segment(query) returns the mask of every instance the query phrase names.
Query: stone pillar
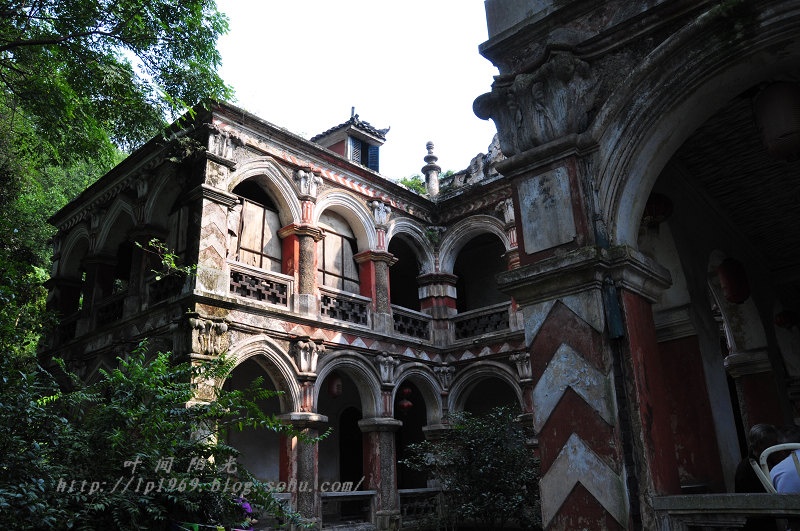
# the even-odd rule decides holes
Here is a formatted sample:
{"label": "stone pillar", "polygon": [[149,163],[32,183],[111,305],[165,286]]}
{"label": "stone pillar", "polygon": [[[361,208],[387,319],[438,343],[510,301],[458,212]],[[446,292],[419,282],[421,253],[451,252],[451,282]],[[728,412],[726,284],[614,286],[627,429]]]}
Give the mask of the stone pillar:
{"label": "stone pillar", "polygon": [[316,295],[316,282],[317,260],[316,245],[324,236],[323,231],[315,226],[303,223],[289,225],[279,230],[278,234],[282,239],[282,272],[295,278],[297,285],[298,312],[308,315],[317,315],[318,311]]}
{"label": "stone pillar", "polygon": [[[287,474],[289,481],[290,489],[293,508],[304,517],[313,529],[320,529],[322,525],[322,516],[321,495],[318,484],[319,477],[318,470],[318,461],[319,451],[317,442],[306,442],[296,438],[285,438],[285,452],[291,455],[287,468]],[[295,428],[310,438],[316,437],[323,433],[327,425],[328,417],[310,412],[294,412],[278,416],[284,421],[289,423]]]}
{"label": "stone pillar", "polygon": [[[189,212],[195,210],[199,205],[202,222],[202,230],[197,229],[190,224],[189,231],[199,230],[197,273],[194,280],[198,289],[222,295],[227,295],[230,287],[230,271],[226,261],[229,253],[228,220],[229,213],[239,201],[239,197],[206,184],[202,184],[188,193],[188,201],[194,202]],[[192,240],[190,235],[187,240]],[[192,252],[187,248],[187,253]]]}
{"label": "stone pillar", "polygon": [[359,267],[360,294],[372,300],[373,322],[373,327],[377,332],[388,335],[393,334],[393,325],[391,313],[389,282],[389,267],[398,261],[392,254],[385,251],[377,251],[367,250],[355,255],[354,258]]}
{"label": "stone pillar", "polygon": [[84,263],[86,274],[84,293],[83,310],[90,310],[96,303],[112,294],[114,277],[116,264],[116,257],[104,254],[94,254],[96,255],[86,257]]}
{"label": "stone pillar", "polygon": [[377,491],[373,506],[373,521],[379,531],[400,529],[400,521],[399,498],[397,486],[396,465],[395,433],[402,425],[402,421],[389,417],[379,417],[359,420],[358,424],[364,435],[364,485],[368,489]]}
{"label": "stone pillar", "polygon": [[417,277],[419,288],[420,307],[422,312],[429,314],[433,319],[432,323],[434,344],[438,346],[445,346],[451,344],[454,338],[454,332],[450,318],[457,314],[457,305],[456,276],[448,273],[428,273]]}
{"label": "stone pillar", "polygon": [[532,419],[541,457],[542,520],[546,529],[582,529],[589,520],[593,529],[626,529],[638,520],[639,482],[644,493],[673,493],[678,486],[668,409],[661,406],[667,390],[660,386],[655,332],[649,306],[655,292],[668,286],[668,273],[646,257],[628,248],[601,249],[590,247],[553,257],[500,274],[501,286],[517,299],[523,311],[529,358],[520,353],[514,356],[522,379],[530,378]]}

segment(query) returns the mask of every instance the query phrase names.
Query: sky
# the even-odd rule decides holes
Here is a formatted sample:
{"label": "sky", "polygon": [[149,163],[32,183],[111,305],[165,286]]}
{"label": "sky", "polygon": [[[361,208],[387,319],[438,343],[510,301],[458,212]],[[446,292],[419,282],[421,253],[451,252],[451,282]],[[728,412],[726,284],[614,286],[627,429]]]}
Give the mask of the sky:
{"label": "sky", "polygon": [[472,101],[489,90],[497,69],[478,53],[478,46],[488,39],[483,0],[217,0],[217,8],[229,17],[230,32],[219,39],[218,48],[223,59],[219,74],[236,92],[234,104],[263,119],[308,139],[349,119],[352,106],[361,119],[380,129],[391,127],[381,151],[380,173],[395,180],[421,173],[426,142],[433,140],[441,169],[458,171],[467,167],[474,156],[486,152],[495,132],[494,123],[478,119],[472,111]]}

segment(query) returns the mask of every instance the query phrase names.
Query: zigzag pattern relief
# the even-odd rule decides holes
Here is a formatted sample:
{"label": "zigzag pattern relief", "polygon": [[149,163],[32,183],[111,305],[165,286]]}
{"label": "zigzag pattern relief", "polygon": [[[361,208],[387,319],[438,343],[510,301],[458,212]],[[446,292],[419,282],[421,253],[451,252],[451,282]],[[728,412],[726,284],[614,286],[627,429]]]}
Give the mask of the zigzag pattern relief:
{"label": "zigzag pattern relief", "polygon": [[623,528],[627,528],[627,515],[624,485],[622,479],[577,436],[573,433],[551,466],[540,480],[542,517],[544,527],[548,526],[574,488],[580,482],[601,505]]}
{"label": "zigzag pattern relief", "polygon": [[588,405],[602,417],[609,424],[614,425],[615,414],[609,377],[593,367],[581,356],[567,344],[562,344],[553,356],[544,372],[533,390],[534,416],[534,427],[536,431],[540,431],[561,399],[566,389],[571,388],[586,401]]}

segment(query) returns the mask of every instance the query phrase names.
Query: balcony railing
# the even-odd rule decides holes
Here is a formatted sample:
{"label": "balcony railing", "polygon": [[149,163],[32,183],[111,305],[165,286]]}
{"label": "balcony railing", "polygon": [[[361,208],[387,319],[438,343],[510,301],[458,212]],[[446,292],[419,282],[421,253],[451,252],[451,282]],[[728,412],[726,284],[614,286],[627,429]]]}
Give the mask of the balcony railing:
{"label": "balcony railing", "polygon": [[441,505],[441,489],[437,488],[419,488],[415,489],[399,489],[402,528],[407,529],[413,528],[434,529],[438,528],[438,524],[442,523]]}
{"label": "balcony railing", "polygon": [[398,333],[427,341],[431,340],[431,317],[426,314],[397,306],[392,305],[392,310],[394,326],[394,330]]}
{"label": "balcony railing", "polygon": [[281,307],[290,308],[290,297],[293,291],[293,278],[289,276],[267,271],[262,269],[250,267],[239,263],[231,263],[230,288],[231,294],[253,300],[264,302]]}
{"label": "balcony railing", "polygon": [[707,529],[733,530],[742,528],[749,518],[800,519],[800,495],[758,494],[699,494],[653,497],[653,506],[662,531],[689,531]]}
{"label": "balcony railing", "polygon": [[148,299],[150,305],[163,301],[180,294],[186,281],[185,277],[178,275],[167,275],[157,280],[154,278],[148,285]]}
{"label": "balcony railing", "polygon": [[345,292],[328,287],[320,287],[320,312],[321,316],[358,325],[369,326],[369,306],[371,302],[369,298]]}
{"label": "balcony railing", "polygon": [[99,302],[96,307],[95,312],[95,326],[98,327],[121,320],[123,316],[125,298],[127,297],[127,291],[123,291]]}
{"label": "balcony railing", "polygon": [[327,526],[336,523],[348,523],[350,524],[368,522],[371,520],[371,507],[373,499],[377,492],[374,490],[343,492],[321,492],[322,514],[323,524]]}
{"label": "balcony railing", "polygon": [[479,336],[484,334],[504,331],[510,329],[509,314],[509,303],[506,302],[462,313],[454,317],[453,320],[456,340]]}

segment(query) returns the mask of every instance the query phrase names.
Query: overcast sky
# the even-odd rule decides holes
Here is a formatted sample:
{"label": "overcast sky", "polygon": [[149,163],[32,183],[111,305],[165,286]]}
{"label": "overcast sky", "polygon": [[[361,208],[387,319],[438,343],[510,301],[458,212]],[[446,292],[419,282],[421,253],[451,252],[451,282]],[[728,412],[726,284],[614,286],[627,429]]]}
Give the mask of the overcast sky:
{"label": "overcast sky", "polygon": [[392,127],[381,150],[380,173],[395,179],[421,172],[426,141],[433,140],[442,170],[464,170],[475,155],[486,152],[495,130],[492,122],[478,119],[472,112],[472,103],[478,95],[489,91],[496,69],[478,53],[478,46],[488,38],[483,0],[217,0],[218,9],[229,16],[230,32],[218,41],[223,60],[220,75],[237,91],[235,105],[307,139],[349,119],[352,106],[362,120],[380,129]]}

